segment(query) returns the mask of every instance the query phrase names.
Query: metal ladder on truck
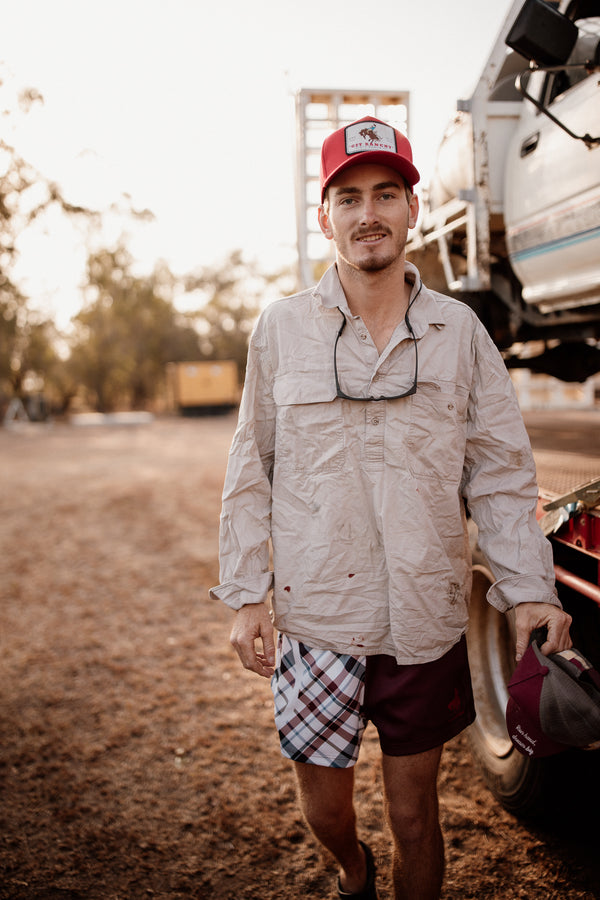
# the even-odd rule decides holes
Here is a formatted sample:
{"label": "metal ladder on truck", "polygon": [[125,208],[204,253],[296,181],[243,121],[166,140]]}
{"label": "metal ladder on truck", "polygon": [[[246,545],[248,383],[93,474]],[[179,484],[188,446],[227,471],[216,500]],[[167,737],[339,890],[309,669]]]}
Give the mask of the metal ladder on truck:
{"label": "metal ladder on truck", "polygon": [[320,149],[325,137],[336,129],[368,115],[372,115],[387,122],[408,136],[409,114],[409,91],[370,91],[302,89],[296,95],[297,160],[296,193],[297,234],[300,284],[303,289],[317,282],[325,269],[333,260],[333,246],[323,236],[318,226],[317,211],[320,204],[319,183]]}

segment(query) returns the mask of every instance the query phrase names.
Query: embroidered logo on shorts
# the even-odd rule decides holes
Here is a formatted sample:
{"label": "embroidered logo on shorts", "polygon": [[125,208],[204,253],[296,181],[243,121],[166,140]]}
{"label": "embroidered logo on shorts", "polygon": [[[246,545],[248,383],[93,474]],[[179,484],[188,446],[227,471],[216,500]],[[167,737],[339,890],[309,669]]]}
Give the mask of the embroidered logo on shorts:
{"label": "embroidered logo on shorts", "polygon": [[393,128],[383,123],[362,121],[347,126],[345,130],[345,146],[347,155],[377,150],[396,153],[397,151],[396,136]]}
{"label": "embroidered logo on shorts", "polygon": [[451,719],[455,719],[462,715],[464,711],[464,707],[462,699],[459,692],[457,688],[454,689],[454,695],[452,699],[448,705],[448,709],[451,714]]}

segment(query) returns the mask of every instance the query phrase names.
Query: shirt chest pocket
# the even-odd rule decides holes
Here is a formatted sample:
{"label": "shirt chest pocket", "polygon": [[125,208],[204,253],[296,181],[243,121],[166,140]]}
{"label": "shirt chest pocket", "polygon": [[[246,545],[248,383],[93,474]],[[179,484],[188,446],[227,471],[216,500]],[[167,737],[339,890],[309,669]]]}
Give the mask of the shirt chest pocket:
{"label": "shirt chest pocket", "polygon": [[317,474],[339,472],[344,466],[345,461],[344,444],[344,434],[341,405],[337,400],[334,384],[327,384],[327,377],[322,373],[292,373],[276,377],[273,390],[277,411],[275,465],[284,470]]}
{"label": "shirt chest pocket", "polygon": [[442,389],[433,383],[419,384],[416,394],[412,398],[407,444],[409,468],[413,475],[447,481],[460,481],[463,471],[466,436],[466,415],[468,398],[466,391]]}

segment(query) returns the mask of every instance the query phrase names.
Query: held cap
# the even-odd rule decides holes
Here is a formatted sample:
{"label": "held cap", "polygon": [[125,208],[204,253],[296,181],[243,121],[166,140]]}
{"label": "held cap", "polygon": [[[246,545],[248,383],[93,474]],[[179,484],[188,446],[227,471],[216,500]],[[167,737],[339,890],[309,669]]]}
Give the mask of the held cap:
{"label": "held cap", "polygon": [[325,192],[332,179],[349,167],[359,164],[371,163],[388,166],[398,171],[411,188],[420,180],[420,176],[412,161],[412,150],[408,139],[401,132],[377,118],[367,116],[347,126],[340,128],[327,137],[322,145],[320,175],[321,202],[323,202]]}
{"label": "held cap", "polygon": [[600,743],[600,675],[579,651],[572,649],[544,656],[535,641],[530,644],[515,670],[508,685],[509,699],[506,711],[506,720],[509,736],[514,746],[525,756],[540,757],[552,755],[573,747],[590,748]]}

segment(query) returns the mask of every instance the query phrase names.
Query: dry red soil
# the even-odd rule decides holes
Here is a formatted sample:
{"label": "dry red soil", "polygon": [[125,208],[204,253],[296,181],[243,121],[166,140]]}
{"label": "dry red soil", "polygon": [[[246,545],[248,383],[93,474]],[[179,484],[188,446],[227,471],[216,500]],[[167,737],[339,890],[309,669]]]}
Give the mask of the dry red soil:
{"label": "dry red soil", "polygon": [[[335,868],[307,831],[297,807],[293,772],[279,753],[268,683],[242,670],[228,642],[231,612],[208,598],[208,588],[218,581],[217,534],[221,488],[234,417],[188,420],[166,419],[135,427],[79,427],[63,424],[0,428],[0,724],[0,898],[98,900],[205,898],[209,900],[284,900],[334,897]],[[443,898],[523,898],[544,900],[600,897],[597,831],[579,828],[576,819],[560,830],[520,823],[496,804],[471,761],[464,735],[446,746],[440,779],[441,817],[449,860]],[[369,730],[357,770],[357,807],[362,837],[372,845],[381,872],[380,897],[390,898],[388,835],[382,814],[382,791],[376,738]]]}

